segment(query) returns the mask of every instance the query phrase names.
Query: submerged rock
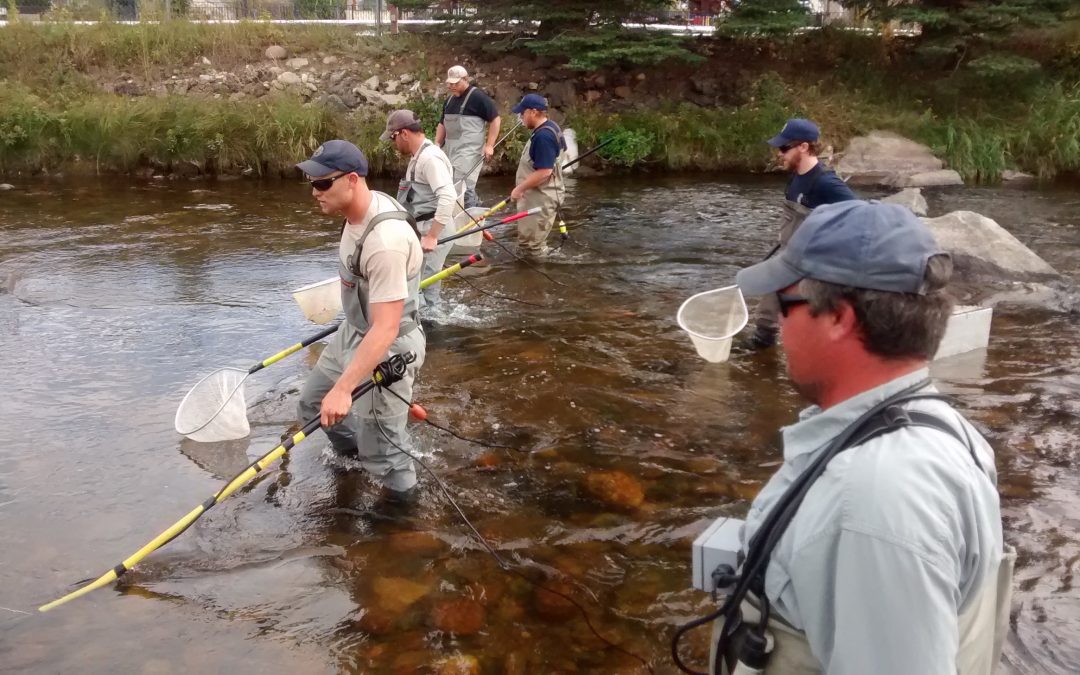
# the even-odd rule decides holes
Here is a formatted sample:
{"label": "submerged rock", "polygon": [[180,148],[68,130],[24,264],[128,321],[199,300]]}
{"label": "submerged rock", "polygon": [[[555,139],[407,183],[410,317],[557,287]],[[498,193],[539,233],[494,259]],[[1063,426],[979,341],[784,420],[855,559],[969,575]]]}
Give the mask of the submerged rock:
{"label": "submerged rock", "polygon": [[479,675],[481,671],[479,661],[475,656],[469,655],[456,655],[436,663],[436,675]]}
{"label": "submerged rock", "polygon": [[637,480],[620,471],[611,471],[609,472],[596,472],[585,477],[585,488],[590,495],[607,505],[623,509],[633,509],[639,507],[644,500],[644,490]]}
{"label": "submerged rock", "polygon": [[434,626],[440,630],[460,635],[471,635],[477,633],[483,628],[486,618],[486,613],[482,605],[475,601],[467,598],[440,601],[432,611],[431,619]]}
{"label": "submerged rock", "polygon": [[534,589],[533,603],[537,613],[543,618],[551,620],[564,620],[574,615],[578,609],[568,598],[573,596],[577,592],[571,584],[562,580],[551,580],[544,583],[545,588],[538,588]]}
{"label": "submerged rock", "polygon": [[373,589],[379,607],[385,609],[393,611],[403,611],[429,593],[431,589],[430,585],[419,583],[406,578],[390,577],[381,577],[376,579],[373,584]]}

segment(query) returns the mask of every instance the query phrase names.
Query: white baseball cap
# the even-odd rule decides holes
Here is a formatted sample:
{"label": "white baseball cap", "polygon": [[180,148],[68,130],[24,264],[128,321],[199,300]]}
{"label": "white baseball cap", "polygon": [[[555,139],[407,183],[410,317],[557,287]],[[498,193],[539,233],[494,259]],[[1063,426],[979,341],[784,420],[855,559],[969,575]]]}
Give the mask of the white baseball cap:
{"label": "white baseball cap", "polygon": [[467,70],[462,66],[456,65],[448,69],[446,83],[449,84],[455,84],[460,81],[460,80],[469,76]]}

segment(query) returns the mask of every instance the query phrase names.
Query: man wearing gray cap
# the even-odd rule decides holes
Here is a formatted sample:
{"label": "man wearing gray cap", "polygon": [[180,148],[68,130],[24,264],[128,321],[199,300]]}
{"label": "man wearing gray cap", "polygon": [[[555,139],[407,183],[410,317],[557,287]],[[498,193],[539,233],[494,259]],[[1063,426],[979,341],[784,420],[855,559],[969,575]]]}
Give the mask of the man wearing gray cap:
{"label": "man wearing gray cap", "polygon": [[489,162],[493,157],[495,143],[501,127],[501,119],[494,101],[484,92],[470,83],[469,73],[463,66],[455,65],[448,70],[446,83],[451,95],[445,103],[436,132],[435,143],[444,149],[454,168],[454,182],[465,182],[464,205],[468,209],[479,204],[475,189],[482,166],[481,158]]}
{"label": "man wearing gray cap", "polygon": [[796,423],[782,429],[784,463],[753,500],[742,534],[742,598],[735,583],[724,616],[714,627],[715,671],[751,664],[768,673],[872,673],[880,675],[923,673],[990,673],[998,661],[1008,615],[1013,552],[1004,549],[993,449],[930,383],[928,366],[944,334],[953,301],[945,290],[952,264],[922,222],[904,207],[874,202],[848,201],[815,209],[777,256],[739,272],[735,280],[746,295],[776,298],[788,375],[794,387],[814,405],[801,412]]}
{"label": "man wearing gray cap", "polygon": [[345,318],[301,389],[299,408],[301,420],[319,415],[335,454],[360,461],[363,468],[382,482],[386,498],[398,501],[411,501],[417,481],[412,459],[398,448],[411,449],[407,427],[407,404],[379,388],[352,402],[351,391],[371,377],[375,366],[391,355],[412,352],[417,356],[403,379],[392,388],[406,400],[411,400],[413,381],[425,358],[426,343],[417,312],[422,255],[420,244],[400,204],[387,195],[367,188],[368,161],[358,147],[344,140],[330,140],[318,147],[309,159],[296,166],[310,179],[312,194],[324,214],[343,216],[338,258]]}
{"label": "man wearing gray cap", "polygon": [[[399,183],[397,199],[416,220],[424,256],[422,278],[426,279],[442,270],[453,243],[438,245],[438,238],[452,225],[458,193],[455,188],[450,160],[439,147],[427,139],[417,116],[411,110],[396,110],[389,115],[386,128],[379,140],[392,142],[398,152],[410,158],[404,177]],[[430,285],[421,291],[421,306],[434,308],[439,302],[441,294],[441,281]]]}
{"label": "man wearing gray cap", "polygon": [[[779,133],[766,142],[775,149],[779,163],[790,175],[785,191],[776,250],[781,250],[802,222],[815,207],[858,198],[842,179],[820,162],[820,132],[816,124],[808,119],[792,118],[787,121]],[[775,344],[778,331],[778,310],[774,298],[766,297],[758,304],[753,321],[754,329],[746,344],[752,349],[767,349]]]}

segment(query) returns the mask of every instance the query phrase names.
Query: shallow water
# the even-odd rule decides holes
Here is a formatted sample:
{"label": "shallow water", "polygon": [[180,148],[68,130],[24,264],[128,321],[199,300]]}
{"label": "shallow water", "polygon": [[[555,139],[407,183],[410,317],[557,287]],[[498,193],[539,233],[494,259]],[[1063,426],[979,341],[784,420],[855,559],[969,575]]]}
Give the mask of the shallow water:
{"label": "shallow water", "polygon": [[[291,183],[40,182],[0,196],[0,343],[8,392],[0,398],[0,418],[9,438],[0,452],[0,658],[3,670],[45,672],[433,672],[443,658],[474,656],[485,673],[644,672],[635,654],[658,672],[672,672],[667,643],[675,626],[708,610],[710,601],[689,587],[690,541],[717,514],[740,514],[779,461],[775,432],[803,405],[785,384],[778,355],[760,355],[711,366],[699,360],[672,318],[682,299],[723,283],[769,248],[781,185],[777,178],[581,179],[571,188],[566,215],[574,234],[540,273],[506,259],[485,273],[445,285],[451,307],[429,330],[428,357],[416,396],[436,423],[510,450],[481,448],[426,427],[416,429],[423,456],[513,572],[503,570],[469,533],[426,475],[420,505],[409,515],[373,508],[376,491],[362,476],[325,456],[320,433],[115,584],[41,616],[34,609],[130,555],[272,445],[293,420],[296,392],[319,349],[301,353],[252,376],[246,386],[253,432],[245,441],[205,445],[181,439],[172,429],[173,413],[188,387],[220,365],[245,367],[319,330],[304,320],[288,291],[333,275],[336,226],[316,212],[304,187]],[[1015,673],[1080,672],[1080,592],[1072,584],[1080,553],[1080,482],[1076,470],[1080,386],[1077,319],[1052,308],[1010,302],[996,307],[990,349],[940,363],[934,372],[996,446],[1007,536],[1021,551],[1006,664]],[[1080,191],[964,189],[930,192],[933,213],[965,207],[992,216],[1067,276],[1080,275]],[[621,509],[593,498],[588,486],[610,470],[629,474],[644,493],[640,506]],[[529,578],[577,601],[602,641],[563,597],[536,591]],[[700,663],[706,641],[702,631],[689,642]],[[504,181],[484,181],[482,195],[509,188]]]}

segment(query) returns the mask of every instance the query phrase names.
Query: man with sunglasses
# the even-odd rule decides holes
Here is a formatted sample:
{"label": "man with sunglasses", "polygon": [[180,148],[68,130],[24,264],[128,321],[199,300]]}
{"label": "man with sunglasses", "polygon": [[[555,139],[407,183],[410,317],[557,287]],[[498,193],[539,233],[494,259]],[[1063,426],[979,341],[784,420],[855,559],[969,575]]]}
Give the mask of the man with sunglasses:
{"label": "man with sunglasses", "polygon": [[815,209],[776,256],[739,272],[735,280],[746,295],[776,298],[789,380],[814,405],[800,412],[796,423],[782,429],[783,464],[752,502],[743,531],[742,572],[750,581],[750,593],[728,621],[730,632],[714,629],[715,641],[728,662],[768,662],[766,673],[873,673],[881,675],[920,673],[990,673],[997,664],[1008,619],[1012,552],[1005,552],[993,451],[979,433],[931,385],[928,367],[944,334],[953,302],[946,289],[953,267],[924,224],[903,206],[875,202],[847,201]]}
{"label": "man with sunglasses", "polygon": [[[858,199],[845,182],[819,161],[820,133],[817,125],[806,119],[794,118],[787,121],[781,132],[766,142],[777,151],[779,165],[791,174],[786,187],[778,238],[778,251],[782,249],[794,232],[814,208],[823,205]],[[753,322],[754,329],[746,344],[752,349],[766,349],[775,345],[778,331],[776,303],[773,298],[764,298],[758,305]]]}
{"label": "man with sunglasses", "polygon": [[[422,278],[427,278],[441,271],[453,244],[438,245],[438,237],[444,233],[453,234],[447,230],[453,222],[454,210],[458,195],[454,185],[452,164],[442,149],[427,139],[417,116],[411,110],[396,110],[390,114],[380,140],[392,142],[396,150],[409,159],[404,178],[399,183],[397,199],[416,220],[424,256]],[[421,291],[421,306],[434,308],[439,302],[441,294],[441,281],[430,285]]]}
{"label": "man with sunglasses", "polygon": [[418,295],[423,253],[405,211],[392,197],[367,188],[368,161],[360,149],[346,140],[330,140],[318,147],[309,159],[296,165],[311,180],[312,194],[324,214],[343,217],[338,258],[345,318],[304,384],[300,395],[299,414],[304,421],[318,414],[335,454],[358,461],[365,470],[382,482],[385,497],[393,501],[411,501],[417,481],[412,459],[401,450],[411,451],[411,443],[406,426],[408,405],[385,390],[377,389],[352,402],[351,391],[371,377],[375,366],[393,354],[412,352],[417,356],[402,380],[391,387],[406,401],[411,400],[413,382],[426,354],[426,342],[418,318]]}

